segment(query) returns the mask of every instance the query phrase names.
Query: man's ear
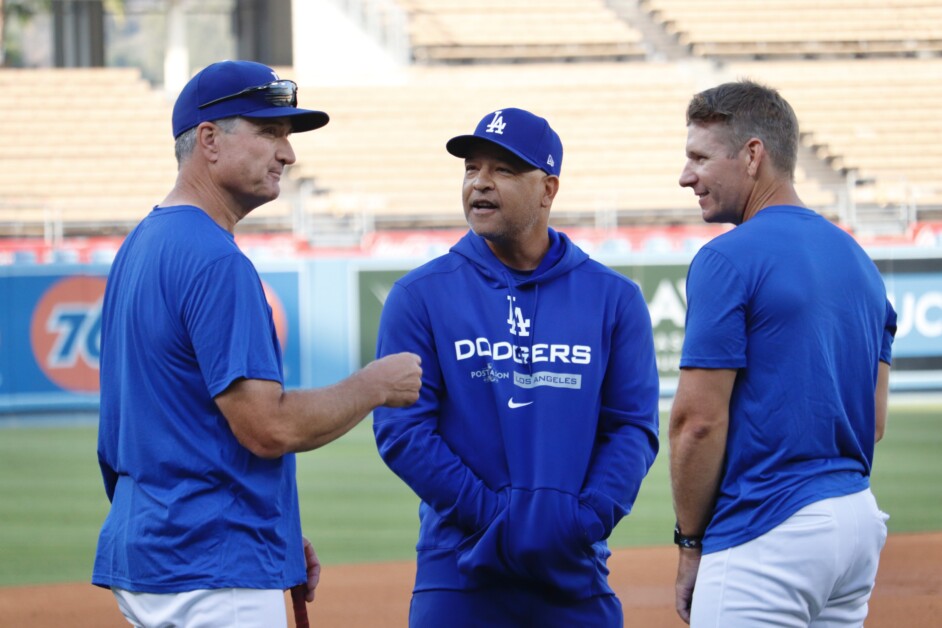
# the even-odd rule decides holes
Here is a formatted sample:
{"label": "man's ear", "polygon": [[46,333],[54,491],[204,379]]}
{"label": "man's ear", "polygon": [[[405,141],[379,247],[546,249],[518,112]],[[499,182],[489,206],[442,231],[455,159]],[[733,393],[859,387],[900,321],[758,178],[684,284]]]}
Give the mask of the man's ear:
{"label": "man's ear", "polygon": [[555,175],[546,175],[543,180],[544,192],[541,206],[549,208],[551,205],[559,188],[559,177]]}
{"label": "man's ear", "polygon": [[748,157],[747,172],[752,177],[757,176],[758,170],[761,164],[767,156],[764,145],[761,139],[757,138],[751,138],[746,144],[744,148]]}
{"label": "man's ear", "polygon": [[203,122],[198,125],[196,135],[196,145],[195,149],[201,152],[207,161],[214,162],[219,158],[219,148],[218,139],[222,131],[217,125],[211,122]]}

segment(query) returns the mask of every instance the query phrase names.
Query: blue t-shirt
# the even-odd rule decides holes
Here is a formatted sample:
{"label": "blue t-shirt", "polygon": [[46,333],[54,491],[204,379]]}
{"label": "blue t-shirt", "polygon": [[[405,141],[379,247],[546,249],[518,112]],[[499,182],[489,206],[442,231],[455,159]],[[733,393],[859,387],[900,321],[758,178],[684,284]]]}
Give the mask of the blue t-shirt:
{"label": "blue t-shirt", "polygon": [[897,317],[886,297],[885,286],[875,265],[853,238],[816,213],[798,206],[776,206],[763,209],[753,218],[707,244],[692,260],[687,279],[688,310],[681,368],[739,369],[731,397],[726,456],[717,502],[703,542],[706,554],[739,545],[766,533],[806,504],[868,488],[875,438],[875,390],[879,360],[888,363]]}
{"label": "blue t-shirt", "polygon": [[281,351],[260,279],[249,259],[238,249],[233,237],[196,206],[155,208],[128,237],[119,252],[109,275],[102,312],[101,355],[101,408],[98,456],[111,509],[101,531],[93,574],[93,584],[144,592],[161,593],[220,588],[284,589],[306,580],[293,454],[270,460],[257,457],[238,442],[213,399],[239,377],[283,382]]}

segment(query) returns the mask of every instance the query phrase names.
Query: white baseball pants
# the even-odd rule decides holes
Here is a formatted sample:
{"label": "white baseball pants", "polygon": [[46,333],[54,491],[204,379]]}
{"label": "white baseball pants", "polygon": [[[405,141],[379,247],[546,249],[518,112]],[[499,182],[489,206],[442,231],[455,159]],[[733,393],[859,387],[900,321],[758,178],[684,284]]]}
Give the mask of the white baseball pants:
{"label": "white baseball pants", "polygon": [[284,591],[235,588],[207,590],[196,590],[188,592],[168,594],[139,593],[113,588],[120,610],[132,626],[148,628],[262,628],[287,627],[287,615]]}
{"label": "white baseball pants", "polygon": [[804,507],[771,531],[742,545],[702,556],[692,601],[690,628],[754,628],[758,627],[809,628],[859,628],[863,625],[876,575],[880,553],[886,541],[888,515],[879,510],[872,492],[868,489],[855,494],[822,500]]}

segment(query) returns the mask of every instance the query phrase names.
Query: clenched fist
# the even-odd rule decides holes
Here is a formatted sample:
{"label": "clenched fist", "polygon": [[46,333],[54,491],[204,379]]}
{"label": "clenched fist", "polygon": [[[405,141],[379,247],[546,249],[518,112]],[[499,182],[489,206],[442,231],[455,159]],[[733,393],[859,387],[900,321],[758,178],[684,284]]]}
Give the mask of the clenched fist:
{"label": "clenched fist", "polygon": [[416,354],[408,352],[403,352],[385,356],[367,364],[363,370],[363,374],[369,376],[384,393],[384,401],[381,405],[392,407],[402,407],[411,405],[418,400],[421,383],[421,358]]}

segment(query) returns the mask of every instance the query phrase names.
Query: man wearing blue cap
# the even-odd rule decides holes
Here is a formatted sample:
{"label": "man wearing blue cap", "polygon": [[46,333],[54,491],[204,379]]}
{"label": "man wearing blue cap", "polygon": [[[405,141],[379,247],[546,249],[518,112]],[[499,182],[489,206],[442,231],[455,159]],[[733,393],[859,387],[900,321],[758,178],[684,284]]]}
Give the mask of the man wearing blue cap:
{"label": "man wearing blue cap", "polygon": [[487,113],[472,134],[455,137],[445,144],[449,153],[464,159],[463,206],[471,230],[448,253],[414,270],[393,285],[379,322],[378,357],[406,350],[421,355],[424,376],[418,402],[408,408],[376,408],[373,428],[382,459],[421,497],[416,579],[410,613],[411,627],[541,626],[622,626],[622,608],[607,580],[608,536],[631,506],[658,450],[658,382],[650,318],[638,285],[591,259],[564,235],[548,227],[551,206],[559,186],[563,153],[561,141],[546,120],[521,109],[507,108]]}
{"label": "man wearing blue cap", "polygon": [[101,398],[98,457],[111,509],[100,533],[92,583],[113,589],[124,617],[137,626],[237,627],[257,628],[288,625],[283,590],[301,584],[311,602],[321,569],[312,546],[301,533],[293,453],[317,448],[343,435],[378,405],[403,406],[417,400],[421,370],[417,355],[402,353],[376,361],[327,389],[284,391],[281,349],[259,275],[234,240],[233,227],[253,209],[276,198],[284,168],[295,161],[288,134],[320,128],[329,121],[326,113],[297,108],[297,87],[260,63],[226,60],[203,69],[184,87],[174,106],[172,122],[179,176],[173,189],[126,238],[111,268],[102,309],[100,376]]}

